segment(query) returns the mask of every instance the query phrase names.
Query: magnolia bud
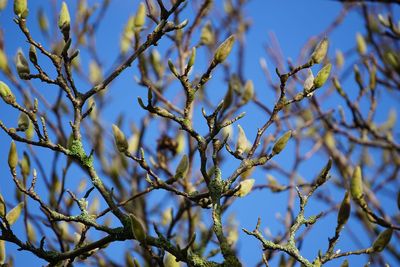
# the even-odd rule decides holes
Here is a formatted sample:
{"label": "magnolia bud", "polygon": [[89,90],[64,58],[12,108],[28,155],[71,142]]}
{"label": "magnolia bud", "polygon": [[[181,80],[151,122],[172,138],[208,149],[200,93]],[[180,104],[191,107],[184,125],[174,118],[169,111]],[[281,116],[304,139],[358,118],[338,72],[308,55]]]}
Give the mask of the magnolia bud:
{"label": "magnolia bud", "polygon": [[7,4],[7,0],[0,0],[0,11],[4,10]]}
{"label": "magnolia bud", "polygon": [[92,84],[96,84],[100,83],[103,79],[103,75],[100,66],[95,62],[97,61],[91,61],[89,65],[89,79]]}
{"label": "magnolia bud", "polygon": [[140,28],[145,24],[146,14],[146,8],[144,3],[142,1],[139,5],[138,9],[136,13],[135,20],[135,26],[136,28]]}
{"label": "magnolia bud", "polygon": [[14,95],[8,86],[8,85],[1,81],[0,82],[0,95],[4,102],[11,104],[15,102],[15,100],[16,100]]}
{"label": "magnolia bud", "polygon": [[7,57],[3,50],[3,49],[0,48],[0,70],[4,71],[2,72],[7,72],[8,68],[8,62]]}
{"label": "magnolia bud", "polygon": [[234,43],[235,39],[234,35],[231,35],[218,47],[214,55],[214,61],[217,63],[222,63],[227,58],[231,51]]}
{"label": "magnolia bud", "polygon": [[49,29],[48,22],[48,20],[45,14],[43,9],[41,7],[38,11],[38,15],[37,15],[39,27],[40,29],[43,33],[47,33]]}
{"label": "magnolia bud", "polygon": [[305,92],[308,92],[312,90],[313,89],[314,81],[314,76],[312,71],[309,67],[307,70],[307,75],[308,73],[306,80],[304,82],[303,87]]}
{"label": "magnolia bud", "polygon": [[30,160],[28,155],[25,151],[23,154],[23,157],[20,163],[21,168],[21,172],[25,177],[29,176],[30,172]]}
{"label": "magnolia bud", "polygon": [[20,202],[18,205],[8,212],[6,216],[6,220],[7,220],[10,226],[14,224],[18,219],[20,216],[24,206],[24,202]]}
{"label": "magnolia bud", "polygon": [[129,146],[126,138],[124,134],[119,128],[117,125],[113,124],[112,127],[115,143],[117,147],[118,150],[123,153],[124,152],[126,152]]}
{"label": "magnolia bud", "polygon": [[248,141],[244,131],[243,129],[239,124],[238,126],[238,130],[239,130],[236,147],[236,151],[238,154],[242,154],[247,148]]}
{"label": "magnolia bud", "polygon": [[19,117],[18,120],[18,130],[21,131],[26,131],[28,129],[30,121],[28,115],[24,114],[26,113],[21,112]]}
{"label": "magnolia bud", "polygon": [[367,45],[363,36],[359,33],[357,33],[356,36],[357,50],[360,55],[365,55],[367,51]]}
{"label": "magnolia bud", "polygon": [[350,199],[350,195],[348,191],[346,191],[345,195],[342,201],[341,205],[339,209],[337,220],[337,224],[338,226],[342,226],[345,225],[350,215],[351,210]]}
{"label": "magnolia bud", "polygon": [[336,53],[336,65],[339,69],[340,68],[345,64],[343,63],[345,62],[343,52],[341,50],[337,50]]}
{"label": "magnolia bud", "polygon": [[321,87],[324,85],[328,78],[329,77],[332,65],[330,63],[326,65],[317,73],[317,74],[314,80],[314,86],[316,89]]}
{"label": "magnolia bud", "polygon": [[153,69],[158,78],[160,78],[163,76],[164,72],[164,66],[162,62],[161,61],[161,57],[158,51],[154,49],[153,49],[150,54],[150,62]]}
{"label": "magnolia bud", "polygon": [[254,184],[255,180],[256,179],[249,179],[242,181],[239,183],[239,187],[238,191],[235,192],[234,195],[239,197],[243,197],[247,195],[251,190]]}
{"label": "magnolia bud", "polygon": [[178,71],[171,60],[170,58],[168,61],[168,65],[170,70],[174,75],[174,76],[178,77],[179,75]]}
{"label": "magnolia bud", "polygon": [[132,233],[135,239],[136,239],[141,243],[145,243],[146,241],[146,234],[145,229],[141,222],[135,215],[131,214],[129,214],[129,216],[131,227]]}
{"label": "magnolia bud", "polygon": [[17,53],[16,60],[16,66],[17,72],[20,78],[25,80],[30,73],[30,70],[28,62],[23,54],[21,50],[20,49]]}
{"label": "magnolia bud", "polygon": [[187,69],[191,69],[195,62],[196,54],[196,49],[194,46],[191,51],[191,55],[188,62],[187,67]]}
{"label": "magnolia bud", "polygon": [[29,53],[29,57],[30,61],[34,64],[37,64],[37,56],[36,49],[34,45],[30,45]]}
{"label": "magnolia bud", "polygon": [[380,233],[373,243],[372,248],[374,252],[380,252],[384,250],[384,249],[389,243],[390,242],[393,231],[393,229],[389,228]]}
{"label": "magnolia bud", "polygon": [[311,59],[313,64],[316,63],[318,64],[322,62],[326,55],[328,50],[329,42],[327,38],[325,37],[324,39],[319,42],[311,56]]}
{"label": "magnolia bud", "polygon": [[3,197],[0,193],[0,218],[3,218],[6,214],[6,205]]}
{"label": "magnolia bud", "polygon": [[292,136],[292,132],[293,131],[289,130],[281,137],[280,137],[274,145],[272,150],[274,154],[279,154],[285,147],[288,141],[291,137]]}
{"label": "magnolia bud", "polygon": [[67,4],[63,1],[59,15],[58,24],[59,29],[64,33],[69,32],[70,28],[70,23],[71,21],[69,12]]}
{"label": "magnolia bud", "polygon": [[345,260],[344,261],[341,265],[340,267],[349,267],[349,264],[347,259]]}
{"label": "magnolia bud", "polygon": [[28,13],[27,0],[14,0],[14,11],[15,15],[16,15],[20,18],[25,19],[28,15]]}
{"label": "magnolia bud", "polygon": [[318,176],[316,183],[319,186],[326,182],[326,181],[328,177],[329,172],[332,166],[332,159],[330,158],[324,168],[323,168]]}
{"label": "magnolia bud", "polygon": [[358,200],[362,198],[363,196],[363,192],[362,177],[361,170],[360,166],[356,166],[353,172],[352,179],[351,177],[350,184],[350,188],[353,199]]}
{"label": "magnolia bud", "polygon": [[33,137],[35,132],[34,130],[34,126],[33,123],[29,122],[29,124],[27,130],[25,131],[25,135],[28,140],[32,140]]}
{"label": "magnolia bud", "polygon": [[18,163],[18,155],[16,145],[14,141],[12,141],[11,144],[9,151],[8,160],[8,164],[11,170],[14,170],[16,167]]}
{"label": "magnolia bud", "polygon": [[205,45],[209,45],[213,43],[214,41],[214,36],[211,24],[210,22],[209,22],[205,24],[201,31],[200,39],[200,43]]}
{"label": "magnolia bud", "polygon": [[244,89],[242,96],[242,100],[241,100],[240,104],[243,105],[247,104],[249,101],[253,99],[254,93],[254,85],[252,80],[248,80],[245,84]]}
{"label": "magnolia bud", "polygon": [[189,162],[188,157],[186,154],[182,156],[182,158],[179,163],[176,169],[174,178],[176,179],[180,179],[185,177],[186,176],[189,169]]}
{"label": "magnolia bud", "polygon": [[181,266],[179,262],[177,260],[175,256],[167,252],[164,259],[164,266],[167,267],[179,267]]}

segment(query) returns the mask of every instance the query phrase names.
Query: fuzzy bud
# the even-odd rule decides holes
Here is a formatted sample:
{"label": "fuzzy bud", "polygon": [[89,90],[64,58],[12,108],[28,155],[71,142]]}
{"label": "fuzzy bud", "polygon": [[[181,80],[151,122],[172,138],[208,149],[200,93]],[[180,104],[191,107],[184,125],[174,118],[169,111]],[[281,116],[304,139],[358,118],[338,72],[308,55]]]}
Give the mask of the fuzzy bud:
{"label": "fuzzy bud", "polygon": [[248,179],[240,182],[238,187],[238,191],[235,192],[234,195],[240,197],[244,197],[250,192],[251,192],[253,186],[255,181],[255,179]]}
{"label": "fuzzy bud", "polygon": [[118,150],[122,153],[127,151],[129,146],[126,138],[124,134],[119,128],[117,125],[113,124],[112,127],[115,143],[117,147]]}
{"label": "fuzzy bud", "polygon": [[29,176],[30,172],[30,160],[28,155],[25,151],[23,154],[23,157],[20,163],[21,168],[21,172],[25,177]]}
{"label": "fuzzy bud", "polygon": [[28,15],[29,10],[28,9],[27,4],[27,0],[14,0],[14,11],[15,15],[19,17],[20,18],[25,19]]}
{"label": "fuzzy bud", "polygon": [[324,59],[327,53],[329,45],[329,42],[327,38],[326,37],[319,42],[311,56],[311,60],[313,64],[317,63],[317,64],[321,63]]}
{"label": "fuzzy bud", "polygon": [[191,54],[187,65],[187,69],[190,70],[193,66],[195,62],[196,54],[196,49],[194,46],[191,51]]}
{"label": "fuzzy bud", "polygon": [[28,129],[30,121],[28,116],[25,113],[21,112],[18,119],[18,130],[21,131],[26,131]]}
{"label": "fuzzy bud", "polygon": [[45,14],[43,9],[41,7],[38,11],[38,13],[37,17],[40,30],[44,33],[48,33],[49,28],[48,21],[48,20]]}
{"label": "fuzzy bud", "polygon": [[185,177],[186,176],[189,169],[189,162],[188,157],[186,154],[182,156],[182,158],[179,163],[176,169],[174,178],[176,179],[180,179]]}
{"label": "fuzzy bud", "polygon": [[20,216],[24,206],[24,202],[20,202],[18,205],[8,212],[6,216],[6,220],[8,221],[9,225],[13,225],[18,219]]}
{"label": "fuzzy bud", "polygon": [[170,58],[168,61],[168,65],[170,70],[173,74],[175,77],[179,77],[179,75],[178,71],[171,60]]}
{"label": "fuzzy bud", "polygon": [[0,70],[4,71],[2,72],[7,72],[8,68],[8,62],[7,57],[4,51],[0,47]]}
{"label": "fuzzy bud", "polygon": [[318,176],[317,181],[316,179],[316,184],[319,186],[325,183],[328,178],[328,175],[330,170],[332,166],[332,159],[330,158],[324,168],[323,168]]}
{"label": "fuzzy bud", "polygon": [[146,14],[146,8],[144,3],[142,1],[139,5],[138,9],[136,13],[135,20],[134,24],[136,28],[141,28],[145,24]]}
{"label": "fuzzy bud", "polygon": [[30,45],[29,53],[29,57],[30,61],[34,64],[37,64],[37,56],[36,49],[34,45]]}
{"label": "fuzzy bud", "polygon": [[230,53],[232,49],[235,39],[234,35],[231,35],[218,47],[214,55],[214,59],[215,63],[223,63]]}
{"label": "fuzzy bud", "polygon": [[130,224],[131,224],[131,228],[134,238],[138,240],[141,243],[145,243],[146,241],[146,232],[144,227],[140,220],[134,215],[133,214],[129,214]]}
{"label": "fuzzy bud", "polygon": [[201,31],[200,39],[200,43],[205,45],[209,45],[213,43],[214,41],[214,36],[211,24],[210,22],[209,22],[205,24]]}
{"label": "fuzzy bud", "polygon": [[1,81],[0,82],[0,95],[4,102],[11,104],[15,102],[15,100],[16,100],[14,95],[8,86],[8,85]]}
{"label": "fuzzy bud", "polygon": [[338,226],[342,226],[345,225],[350,215],[351,209],[350,199],[350,195],[348,191],[346,191],[345,195],[342,201],[341,205],[339,209],[337,220],[337,224]]}
{"label": "fuzzy bud", "polygon": [[352,179],[351,177],[350,184],[350,188],[353,199],[358,200],[362,198],[363,196],[363,186],[361,170],[360,166],[356,166],[353,172]]}
{"label": "fuzzy bud", "polygon": [[360,55],[365,55],[367,51],[367,45],[363,36],[359,33],[358,34],[357,32],[356,37],[357,50]]}
{"label": "fuzzy bud", "polygon": [[393,231],[393,229],[389,228],[380,233],[373,243],[372,248],[374,252],[380,252],[384,250],[385,248],[389,243],[391,239]]}
{"label": "fuzzy bud", "polygon": [[303,87],[305,92],[309,92],[313,89],[314,81],[314,76],[312,71],[309,67],[309,69],[307,69],[307,77],[305,81],[304,82]]}
{"label": "fuzzy bud", "polygon": [[253,99],[254,93],[254,85],[252,80],[248,80],[245,84],[244,86],[244,90],[242,95],[242,99],[240,103],[241,105],[245,105],[246,104],[251,100]]}
{"label": "fuzzy bud", "polygon": [[8,164],[11,170],[14,170],[16,167],[18,163],[18,155],[16,145],[14,141],[12,141],[11,144],[9,151],[8,158]]}
{"label": "fuzzy bud", "polygon": [[293,131],[289,130],[283,136],[278,139],[274,145],[272,150],[274,154],[279,154],[285,147],[287,143],[291,137],[292,136],[292,132]]}
{"label": "fuzzy bud", "polygon": [[238,126],[238,130],[239,130],[236,147],[236,151],[238,154],[242,154],[247,148],[248,142],[247,138],[243,129],[239,124]]}
{"label": "fuzzy bud", "polygon": [[71,20],[70,15],[67,4],[63,1],[62,4],[61,9],[59,14],[58,25],[59,28],[63,33],[65,35],[64,33],[69,32]]}
{"label": "fuzzy bud", "polygon": [[314,85],[315,89],[322,87],[324,85],[328,78],[329,77],[332,66],[330,63],[326,65],[317,73],[317,74],[314,80]]}
{"label": "fuzzy bud", "polygon": [[17,53],[16,60],[16,66],[17,72],[20,78],[25,80],[30,73],[30,70],[28,62],[25,57],[21,50],[20,49]]}

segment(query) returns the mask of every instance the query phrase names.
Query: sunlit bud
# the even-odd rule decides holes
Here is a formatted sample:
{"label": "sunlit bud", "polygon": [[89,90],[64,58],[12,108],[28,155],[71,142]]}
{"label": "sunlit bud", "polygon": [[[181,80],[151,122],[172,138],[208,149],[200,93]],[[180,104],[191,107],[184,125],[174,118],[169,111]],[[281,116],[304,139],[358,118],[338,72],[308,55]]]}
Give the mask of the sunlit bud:
{"label": "sunlit bud", "polygon": [[7,4],[7,0],[0,0],[0,11],[4,10]]}
{"label": "sunlit bud", "polygon": [[238,191],[235,192],[234,195],[239,197],[243,197],[245,196],[251,191],[255,181],[255,179],[247,179],[245,180],[240,182],[238,187],[239,187]]}
{"label": "sunlit bud", "polygon": [[361,169],[360,166],[356,166],[354,169],[352,177],[350,181],[350,188],[353,199],[357,200],[362,198],[363,196],[363,190]]}
{"label": "sunlit bud", "polygon": [[126,138],[123,132],[121,131],[117,125],[113,124],[112,127],[115,143],[117,147],[117,149],[121,152],[126,152],[129,146]]}
{"label": "sunlit bud", "polygon": [[185,177],[186,176],[189,169],[189,162],[187,154],[183,155],[176,169],[174,178],[176,179],[180,179]]}
{"label": "sunlit bud", "polygon": [[324,59],[326,55],[328,50],[329,42],[327,38],[326,37],[318,43],[314,51],[311,56],[311,59],[313,63],[317,63],[317,64],[321,63]]}
{"label": "sunlit bud", "polygon": [[341,226],[345,225],[350,215],[351,210],[350,199],[350,195],[348,191],[347,190],[343,199],[338,213],[337,222],[338,226]]}
{"label": "sunlit bud", "polygon": [[224,111],[230,107],[233,101],[233,89],[231,85],[229,83],[228,89],[224,97],[224,101],[222,111]]}
{"label": "sunlit bud", "polygon": [[238,154],[242,154],[247,148],[248,142],[247,138],[243,129],[239,124],[238,127],[238,136],[236,146],[236,151]]}
{"label": "sunlit bud", "polygon": [[1,81],[0,82],[0,95],[4,102],[10,104],[15,102],[15,97],[14,95],[8,86],[8,85]]}
{"label": "sunlit bud", "polygon": [[150,54],[150,62],[153,69],[158,78],[160,78],[163,76],[164,72],[164,65],[161,61],[161,57],[159,53],[156,49],[153,49]]}
{"label": "sunlit bud", "polygon": [[317,74],[314,80],[314,86],[316,89],[321,87],[324,85],[328,78],[329,77],[332,65],[330,63],[326,65],[317,73]]}
{"label": "sunlit bud", "polygon": [[363,36],[359,33],[357,33],[356,36],[357,50],[360,55],[365,55],[367,51],[367,45]]}
{"label": "sunlit bud", "polygon": [[3,218],[6,214],[6,206],[5,201],[2,195],[0,193],[0,218]]}
{"label": "sunlit bud", "polygon": [[234,43],[235,39],[234,35],[231,35],[218,47],[214,55],[214,61],[217,63],[222,63],[227,58],[231,51]]}
{"label": "sunlit bud", "polygon": [[138,9],[136,13],[135,20],[135,26],[136,28],[140,28],[145,24],[146,14],[146,8],[144,3],[142,1],[139,5]]}
{"label": "sunlit bud", "polygon": [[5,262],[6,261],[6,257],[5,242],[4,240],[0,240],[0,263],[3,267]]}
{"label": "sunlit bud", "polygon": [[28,62],[23,54],[21,50],[20,49],[17,53],[16,58],[16,66],[17,72],[20,78],[25,80],[30,73],[30,70]]}
{"label": "sunlit bud", "polygon": [[187,66],[188,69],[191,69],[195,62],[196,54],[196,49],[194,46],[191,51],[191,53]]}
{"label": "sunlit bud", "polygon": [[170,58],[168,61],[168,65],[170,70],[174,75],[174,76],[178,77],[179,75],[178,71],[171,60]]}
{"label": "sunlit bud", "polygon": [[162,222],[161,220],[162,225],[166,225],[170,223],[171,223],[172,219],[172,208],[168,208],[167,210],[166,208],[162,214]]}
{"label": "sunlit bud", "polygon": [[32,224],[33,223],[28,222],[26,227],[27,227],[26,229],[28,238],[30,242],[34,244],[37,240],[37,238],[36,234],[35,229]]}
{"label": "sunlit bud", "polygon": [[186,146],[186,144],[185,133],[181,131],[180,131],[177,137],[177,145],[176,152],[177,154],[181,154],[184,150]]}
{"label": "sunlit bud", "polygon": [[30,61],[34,64],[37,64],[37,55],[35,46],[31,44],[30,46],[29,53],[29,57]]}
{"label": "sunlit bud", "polygon": [[214,41],[214,35],[211,24],[210,22],[207,22],[204,26],[201,31],[200,39],[200,43],[205,45],[209,45],[213,43]]}
{"label": "sunlit bud", "polygon": [[164,259],[164,266],[167,267],[180,267],[180,266],[179,262],[176,261],[176,257],[173,255],[167,252]]}
{"label": "sunlit bud", "polygon": [[8,62],[7,57],[3,50],[3,49],[0,48],[0,70],[3,70],[1,71],[6,72],[8,69]]}
{"label": "sunlit bud", "polygon": [[25,135],[28,140],[32,140],[35,130],[34,132],[34,127],[33,122],[32,124],[29,120],[29,124],[27,130],[25,131]]}
{"label": "sunlit bud", "polygon": [[16,15],[20,18],[25,19],[28,15],[28,13],[27,0],[14,0],[14,14]]}
{"label": "sunlit bud", "polygon": [[38,11],[38,15],[37,17],[38,19],[38,23],[41,31],[45,33],[47,33],[49,29],[48,22],[48,20],[45,14],[43,9],[41,7]]}
{"label": "sunlit bud", "polygon": [[68,32],[70,28],[70,23],[71,21],[69,12],[67,4],[63,1],[59,15],[58,24],[59,29],[63,32],[66,31]]}
{"label": "sunlit bud", "polygon": [[6,216],[6,220],[8,221],[9,225],[13,225],[18,219],[20,216],[24,206],[24,202],[20,202],[18,205],[8,212]]}
{"label": "sunlit bud", "polygon": [[384,53],[384,58],[385,62],[386,62],[391,66],[396,69],[400,67],[400,62],[396,55],[391,51]]}
{"label": "sunlit bud", "polygon": [[385,248],[389,243],[391,239],[393,231],[393,229],[389,228],[379,234],[375,241],[373,243],[372,248],[374,252],[380,252],[384,250]]}
{"label": "sunlit bud", "polygon": [[23,154],[23,157],[20,163],[21,168],[21,172],[25,177],[29,176],[30,172],[30,160],[28,155],[25,151]]}
{"label": "sunlit bud", "polygon": [[89,79],[92,84],[97,84],[101,82],[103,78],[102,72],[100,66],[95,62],[97,61],[91,61],[89,65]]}
{"label": "sunlit bud", "polygon": [[140,220],[134,215],[133,214],[129,214],[129,216],[131,227],[132,233],[135,239],[139,241],[141,243],[145,243],[146,241],[146,232],[144,227]]}
{"label": "sunlit bud", "polygon": [[354,78],[356,82],[360,85],[362,85],[363,81],[362,80],[361,74],[359,68],[357,64],[356,63],[353,67],[354,74]]}
{"label": "sunlit bud", "polygon": [[341,50],[337,50],[336,53],[336,65],[339,69],[340,68],[345,64],[343,63],[345,62],[343,52]]}
{"label": "sunlit bud", "polygon": [[253,99],[254,93],[254,85],[252,80],[248,80],[245,84],[244,89],[242,96],[242,99],[240,103],[242,105],[246,104],[251,100]]}
{"label": "sunlit bud", "polygon": [[312,71],[309,67],[307,70],[307,77],[305,81],[304,82],[303,87],[305,92],[310,92],[308,91],[312,90],[314,83],[314,76]]}
{"label": "sunlit bud", "polygon": [[16,167],[18,163],[18,155],[16,145],[14,141],[12,141],[11,144],[9,151],[8,160],[8,164],[11,170],[14,170]]}
{"label": "sunlit bud", "polygon": [[278,154],[285,148],[287,143],[291,137],[292,136],[292,132],[293,131],[289,130],[283,136],[278,139],[274,145],[272,150],[274,154]]}

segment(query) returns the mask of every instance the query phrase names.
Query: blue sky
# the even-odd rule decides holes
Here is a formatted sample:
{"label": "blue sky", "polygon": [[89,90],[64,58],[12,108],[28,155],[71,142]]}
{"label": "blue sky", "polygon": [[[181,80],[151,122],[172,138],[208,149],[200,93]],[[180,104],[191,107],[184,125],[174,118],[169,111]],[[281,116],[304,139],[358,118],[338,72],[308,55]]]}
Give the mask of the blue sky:
{"label": "blue sky", "polygon": [[[341,10],[342,6],[337,1],[319,0],[277,0],[273,1],[253,0],[247,5],[245,12],[251,21],[251,29],[246,37],[245,78],[253,80],[257,96],[266,101],[270,107],[275,102],[259,64],[260,58],[267,58],[264,46],[270,42],[269,36],[272,32],[279,42],[281,50],[286,58],[292,58],[296,63],[300,50],[310,38],[323,32]],[[282,228],[276,218],[285,213],[286,194],[273,194],[268,191],[258,191],[245,198],[239,200],[229,209],[229,213],[237,214],[240,228],[252,229],[255,225],[258,217],[262,218],[264,228],[268,227],[273,234],[278,234]],[[134,14],[138,1],[130,1],[114,0],[111,4],[97,35],[97,47],[104,66],[112,66],[119,50],[119,39],[128,16]],[[137,105],[136,96],[146,96],[145,91],[135,85],[133,78],[135,71],[128,69],[111,85],[112,92],[106,97],[111,103],[105,111],[104,123],[110,125],[119,113],[126,113],[129,121],[139,122],[139,116],[144,114]],[[334,56],[336,48],[346,52],[354,46],[356,32],[363,30],[363,23],[358,13],[352,12],[336,30],[331,33],[329,56]],[[9,1],[8,7],[0,13],[0,24],[5,36],[5,49],[11,61],[18,47],[22,47],[26,55],[28,50],[22,35],[13,21],[12,1]],[[337,219],[333,216],[328,216],[315,225],[304,246],[304,255],[310,259],[316,256],[317,248],[325,250],[328,236],[333,235],[334,227],[332,222]],[[0,131],[0,147],[1,151],[0,162],[0,191],[6,198],[14,196],[14,189],[9,176],[6,157],[10,141],[8,136]],[[245,266],[253,266],[260,260],[261,250],[259,242],[241,232],[238,248]],[[248,106],[246,117],[240,123],[245,130],[248,137],[253,137],[258,128],[265,120],[253,104]],[[43,263],[38,261],[29,253],[16,251],[16,247],[8,244],[7,251],[14,254],[16,266],[38,266]],[[29,1],[30,13],[28,20],[32,20],[31,32],[40,42],[44,41],[40,34],[34,17],[38,6],[45,6],[45,11],[50,12],[49,0],[42,1]],[[326,158],[314,158],[301,173],[305,177],[314,177],[319,171]],[[0,119],[7,125],[14,125],[18,115],[3,103],[0,103]],[[226,87],[219,78],[223,71],[217,70],[215,74],[216,81],[211,84],[224,90],[212,94],[212,102],[217,104],[224,95]],[[389,98],[383,98],[386,104],[377,119],[383,121],[391,107],[396,107],[396,101]],[[106,250],[115,259],[120,258],[120,246],[131,247],[128,241],[124,244],[112,245]],[[34,82],[46,96],[54,97],[54,90],[49,86]],[[349,258],[351,266],[361,266],[366,263],[366,258],[362,256]],[[290,145],[287,150],[275,159],[284,162],[290,166]],[[313,201],[309,210],[317,213],[327,206]],[[194,71],[200,73],[204,66],[205,57],[198,56],[198,62]],[[354,247],[349,238],[344,237],[338,246]],[[84,50],[82,58],[82,67],[87,70],[88,66],[87,54]],[[265,174],[255,174],[258,182],[263,183]],[[328,192],[341,199],[343,195],[332,189]],[[274,78],[274,66],[268,59],[268,67]],[[47,156],[43,149],[38,149],[44,162]],[[86,90],[90,88],[88,84],[81,81],[80,86]],[[366,236],[359,236],[366,246],[369,242]],[[72,10],[77,1],[66,1]],[[216,8],[222,9],[222,1],[215,1]],[[336,261],[325,266],[338,266],[342,261]],[[336,107],[337,103],[331,100],[326,106]],[[22,224],[16,223],[16,232],[21,231]],[[106,138],[111,138],[111,126],[110,131],[105,133]],[[196,121],[200,126],[205,122]],[[0,73],[0,80],[5,77]],[[152,125],[155,131],[158,126]],[[50,161],[44,164],[50,166]],[[271,266],[276,266],[274,260]],[[318,165],[317,169],[311,168]]]}

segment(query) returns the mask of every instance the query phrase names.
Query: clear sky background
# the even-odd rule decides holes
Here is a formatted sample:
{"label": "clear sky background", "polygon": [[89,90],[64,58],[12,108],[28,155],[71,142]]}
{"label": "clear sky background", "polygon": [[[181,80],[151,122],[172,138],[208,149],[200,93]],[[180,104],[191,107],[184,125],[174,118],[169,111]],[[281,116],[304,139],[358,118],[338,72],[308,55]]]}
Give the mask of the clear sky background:
{"label": "clear sky background", "polygon": [[[300,50],[311,37],[318,35],[326,29],[343,8],[337,1],[323,0],[251,0],[245,10],[253,24],[246,38],[245,77],[254,81],[257,95],[264,97],[271,106],[274,100],[267,97],[272,97],[259,63],[260,57],[267,58],[265,46],[269,41],[269,34],[274,33],[286,58],[291,58],[296,62]],[[229,213],[236,214],[239,222],[239,228],[253,229],[259,216],[262,218],[263,228],[268,227],[273,234],[277,234],[281,228],[277,217],[285,212],[284,208],[287,201],[287,194],[273,194],[269,191],[260,191],[239,200],[229,209]],[[100,57],[105,66],[111,66],[119,52],[119,38],[128,17],[136,12],[137,0],[113,0],[99,31],[96,45],[101,52]],[[106,109],[104,122],[110,125],[106,138],[111,138],[111,124],[119,113],[123,112],[127,114],[129,120],[139,122],[138,116],[144,114],[139,108],[136,99],[138,95],[145,96],[146,92],[134,85],[133,70],[128,70],[113,83],[109,100],[112,104]],[[347,51],[355,46],[355,33],[363,30],[363,22],[357,12],[351,12],[345,20],[329,37],[331,43],[329,55],[333,57],[336,49]],[[12,0],[5,10],[0,13],[0,26],[4,32],[6,52],[11,60],[20,46],[27,55],[28,47],[17,26],[13,21]],[[316,256],[317,248],[326,249],[327,238],[333,235],[336,216],[328,216],[316,224],[303,245],[304,255],[310,259]],[[6,199],[14,196],[14,190],[8,170],[7,159],[10,138],[0,131],[0,191]],[[240,257],[247,266],[253,266],[260,260],[261,248],[259,242],[241,232],[238,246]],[[248,115],[240,123],[244,128],[248,137],[254,136],[258,127],[265,121],[251,104],[246,111]],[[7,244],[7,251],[14,255],[16,266],[40,266],[44,263],[26,252],[17,252],[15,246]],[[48,0],[33,1],[29,1],[30,15],[28,20],[32,20],[31,32],[39,41],[43,39],[38,30],[35,17],[38,6],[44,6],[47,12],[51,12]],[[3,103],[0,103],[0,119],[7,125],[15,125],[18,115]],[[311,169],[303,169],[302,176],[314,176],[326,160],[325,158],[316,158],[307,165]],[[131,247],[128,241],[124,244],[110,245],[106,250],[113,259],[122,258],[120,247]],[[379,112],[382,122],[386,117],[391,107],[396,107],[396,99],[382,98],[386,105]],[[349,257],[350,266],[363,266],[368,259],[363,256]],[[309,215],[316,214],[327,206],[312,201]],[[54,93],[49,86],[34,82],[45,95],[53,97]],[[355,248],[348,237],[343,236],[338,248]],[[225,93],[226,87],[219,81],[214,86],[222,86],[223,90],[214,94],[216,104]],[[275,160],[291,162],[284,156],[290,154],[290,147]],[[199,64],[195,66],[195,72],[204,70],[204,61],[199,57]],[[393,206],[391,211],[396,212],[395,204],[384,198],[382,203]],[[83,52],[82,67],[87,71],[88,65]],[[370,244],[366,236],[359,236],[365,246]],[[77,1],[66,1],[73,11]],[[339,194],[333,190],[329,193],[342,199],[343,191]],[[268,67],[273,76],[275,67],[269,61]],[[327,264],[326,266],[339,266],[342,260]],[[22,224],[16,223],[15,232],[21,232]],[[262,177],[256,177],[258,183],[265,183],[264,173]],[[222,9],[222,1],[214,1],[217,8]],[[335,108],[338,104],[333,101],[327,105]],[[89,85],[82,82],[81,87],[89,90]],[[272,261],[271,266],[276,266],[277,262]],[[5,77],[0,73],[0,81]],[[46,161],[45,153],[42,160]],[[50,166],[50,162],[44,164]],[[317,166],[316,170],[311,168]]]}

